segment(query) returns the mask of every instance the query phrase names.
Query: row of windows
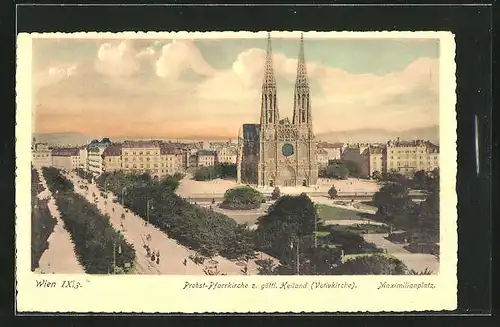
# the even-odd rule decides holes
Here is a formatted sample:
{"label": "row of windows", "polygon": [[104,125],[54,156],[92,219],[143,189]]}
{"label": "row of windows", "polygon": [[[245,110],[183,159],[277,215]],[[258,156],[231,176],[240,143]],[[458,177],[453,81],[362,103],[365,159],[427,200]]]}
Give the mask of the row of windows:
{"label": "row of windows", "polygon": [[158,155],[161,153],[158,151],[153,152],[147,151],[141,151],[137,152],[133,151],[135,152],[123,152],[124,155],[138,155],[136,154],[143,155]]}
{"label": "row of windows", "polygon": [[[392,156],[389,158],[392,160],[394,160],[394,157]],[[433,159],[437,159],[437,156],[433,156]],[[412,158],[416,158],[415,154],[414,156],[413,154]],[[399,157],[398,155],[397,159],[401,159],[400,155]],[[418,157],[421,159],[423,159],[423,156]],[[410,156],[406,156],[407,158]],[[431,156],[430,158],[432,158]],[[375,158],[374,159],[375,161]]]}

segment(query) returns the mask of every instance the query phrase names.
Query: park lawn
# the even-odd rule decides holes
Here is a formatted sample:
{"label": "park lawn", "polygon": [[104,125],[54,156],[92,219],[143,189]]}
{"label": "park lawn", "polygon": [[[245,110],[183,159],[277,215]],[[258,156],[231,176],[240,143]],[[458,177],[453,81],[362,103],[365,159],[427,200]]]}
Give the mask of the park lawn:
{"label": "park lawn", "polygon": [[317,204],[317,211],[320,219],[327,221],[332,220],[358,220],[363,219],[359,212],[342,208],[334,207],[321,204]]}
{"label": "park lawn", "polygon": [[343,260],[343,262],[354,259],[358,257],[366,256],[370,256],[377,255],[385,257],[389,259],[397,259],[395,256],[389,253],[385,253],[381,252],[382,253],[368,253],[350,254],[344,255]]}

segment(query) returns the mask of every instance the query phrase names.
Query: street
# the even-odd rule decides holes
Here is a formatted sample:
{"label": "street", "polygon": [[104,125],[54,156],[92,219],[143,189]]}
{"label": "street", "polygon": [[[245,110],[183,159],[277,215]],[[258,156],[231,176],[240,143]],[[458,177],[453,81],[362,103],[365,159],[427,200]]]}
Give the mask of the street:
{"label": "street", "polygon": [[[109,216],[111,225],[117,230],[121,231],[127,242],[133,245],[136,251],[136,264],[135,273],[140,274],[166,274],[189,275],[204,275],[204,266],[200,264],[196,264],[188,258],[190,255],[194,255],[196,252],[181,245],[151,224],[145,225],[145,220],[130,211],[126,212],[121,203],[113,203],[112,199],[114,196],[109,191],[107,200],[101,196],[101,192],[95,184],[88,184],[76,175],[65,175],[75,184],[75,192],[84,196],[90,203],[94,203],[93,196],[93,192],[97,198],[97,206],[100,211]],[[234,262],[219,256],[212,259],[215,261],[211,264],[216,266],[219,271],[228,275],[240,275],[243,267],[239,266]],[[152,261],[147,255],[144,245],[148,245],[153,253],[160,252],[160,260],[158,264]],[[257,274],[257,268],[254,263],[248,263],[248,274]],[[88,186],[88,191],[79,187],[80,185],[84,185]],[[122,215],[125,215],[125,219],[121,219]],[[186,258],[186,265],[183,264]]]}

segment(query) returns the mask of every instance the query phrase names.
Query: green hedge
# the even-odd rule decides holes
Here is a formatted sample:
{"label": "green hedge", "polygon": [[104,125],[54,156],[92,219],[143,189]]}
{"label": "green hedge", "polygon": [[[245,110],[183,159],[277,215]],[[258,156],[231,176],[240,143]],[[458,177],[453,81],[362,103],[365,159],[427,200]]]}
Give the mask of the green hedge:
{"label": "green hedge", "polygon": [[105,180],[108,184],[108,190],[112,191],[122,202],[122,189],[126,188],[124,203],[126,207],[142,218],[147,220],[147,202],[149,198],[150,210],[149,222],[156,226],[170,237],[177,240],[181,244],[199,252],[206,256],[223,255],[228,258],[235,259],[253,256],[254,250],[252,239],[252,233],[243,225],[239,225],[232,219],[222,214],[192,204],[174,193],[175,189],[172,184],[167,181],[148,181],[140,175],[125,174],[121,172],[111,173],[97,179],[98,184],[103,187]]}
{"label": "green hedge", "polygon": [[127,242],[122,235],[113,228],[109,221],[109,217],[101,214],[97,207],[91,204],[82,196],[73,192],[72,183],[59,173],[58,169],[53,168],[46,168],[43,175],[46,177],[49,189],[57,191],[57,194],[53,193],[62,218],[75,246],[75,251],[78,258],[87,273],[92,274],[105,274],[113,271],[113,258],[115,249],[116,262],[116,266],[120,268],[125,268],[125,263],[129,263],[132,269],[135,259],[135,251],[132,245]]}
{"label": "green hedge", "polygon": [[251,187],[245,186],[240,186],[227,190],[225,193],[223,202],[220,205],[221,208],[233,210],[246,210],[255,209],[260,207],[264,199],[263,195],[259,192]]}

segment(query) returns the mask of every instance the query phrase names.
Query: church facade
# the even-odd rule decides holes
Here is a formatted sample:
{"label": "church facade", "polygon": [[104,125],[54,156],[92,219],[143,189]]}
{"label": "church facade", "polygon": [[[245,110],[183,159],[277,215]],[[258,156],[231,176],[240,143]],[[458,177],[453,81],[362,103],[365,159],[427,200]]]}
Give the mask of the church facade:
{"label": "church facade", "polygon": [[318,174],[315,139],[313,131],[309,85],[304,55],[304,46],[303,39],[301,35],[298,61],[296,82],[294,87],[293,110],[292,120],[285,118],[281,119],[279,110],[277,88],[272,59],[272,52],[270,36],[268,40],[261,100],[261,113],[260,124],[244,124],[240,130],[238,141],[238,154],[237,163],[239,183],[256,184],[260,187],[271,186],[311,186],[316,185]]}

